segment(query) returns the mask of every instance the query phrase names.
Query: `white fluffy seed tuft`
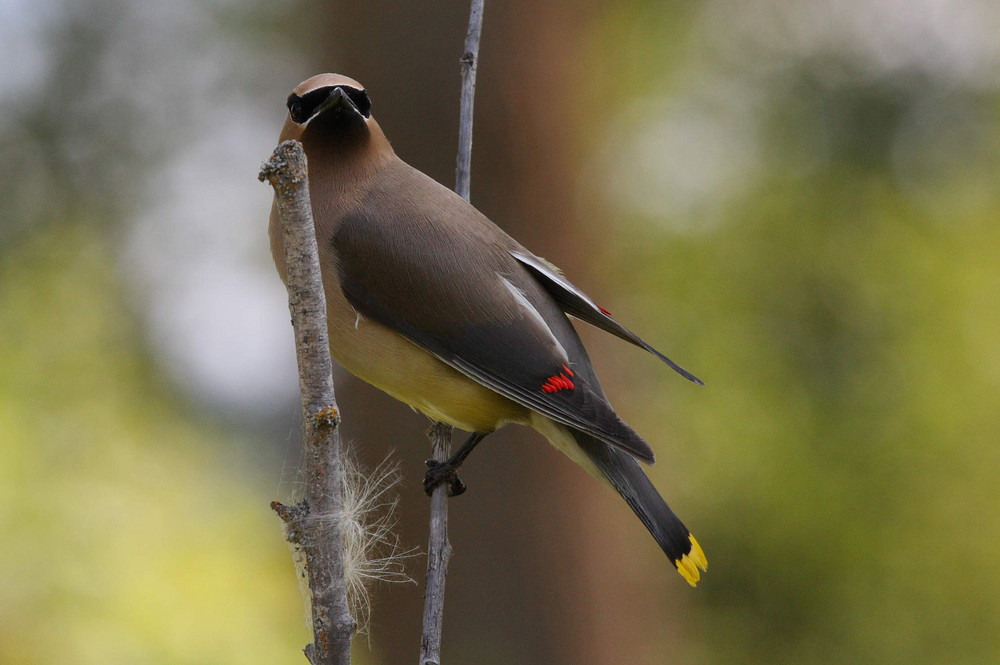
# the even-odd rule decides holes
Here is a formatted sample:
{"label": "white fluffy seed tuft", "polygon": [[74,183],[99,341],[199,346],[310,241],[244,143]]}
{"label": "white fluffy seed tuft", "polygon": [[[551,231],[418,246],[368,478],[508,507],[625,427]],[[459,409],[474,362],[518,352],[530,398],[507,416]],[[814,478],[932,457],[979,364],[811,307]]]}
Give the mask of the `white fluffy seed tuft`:
{"label": "white fluffy seed tuft", "polygon": [[[321,521],[319,532],[333,537],[339,530],[342,538],[344,574],[350,610],[358,625],[358,633],[367,633],[371,611],[370,588],[377,582],[400,583],[415,583],[405,570],[406,560],[417,555],[417,548],[405,549],[393,529],[397,522],[395,511],[399,498],[393,491],[400,481],[398,463],[387,457],[372,472],[366,472],[349,446],[342,445],[341,451],[343,495],[339,514],[314,514],[309,518]],[[312,599],[308,581],[307,561],[300,545],[290,543],[300,589],[303,595],[308,629],[311,633]],[[301,478],[291,483],[294,495],[301,496],[303,488]]]}
{"label": "white fluffy seed tuft", "polygon": [[366,633],[371,612],[370,589],[375,582],[398,583],[414,583],[405,570],[405,560],[416,555],[417,549],[404,549],[397,534],[393,532],[397,519],[395,513],[399,498],[393,491],[400,481],[397,463],[388,457],[370,472],[366,472],[355,455],[346,446],[341,455],[344,467],[342,511],[340,515],[319,515],[321,519],[327,520],[341,531],[344,554],[344,570],[350,608],[358,624],[360,633]]}

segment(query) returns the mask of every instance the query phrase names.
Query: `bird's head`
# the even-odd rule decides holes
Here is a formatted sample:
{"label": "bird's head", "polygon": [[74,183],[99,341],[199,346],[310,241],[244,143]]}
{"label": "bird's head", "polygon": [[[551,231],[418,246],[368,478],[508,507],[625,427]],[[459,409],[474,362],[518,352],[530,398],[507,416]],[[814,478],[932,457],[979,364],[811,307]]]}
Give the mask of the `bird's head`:
{"label": "bird's head", "polygon": [[288,111],[280,140],[293,139],[303,142],[310,159],[322,152],[341,162],[352,157],[380,161],[394,154],[377,123],[371,114],[371,101],[363,85],[351,78],[337,74],[327,73],[311,77],[297,86],[288,97],[286,103]]}
{"label": "bird's head", "polygon": [[353,79],[337,74],[321,74],[309,78],[294,89],[287,99],[287,105],[290,121],[303,127],[319,117],[327,118],[347,125],[368,123],[371,118],[371,102],[367,92],[361,84]]}

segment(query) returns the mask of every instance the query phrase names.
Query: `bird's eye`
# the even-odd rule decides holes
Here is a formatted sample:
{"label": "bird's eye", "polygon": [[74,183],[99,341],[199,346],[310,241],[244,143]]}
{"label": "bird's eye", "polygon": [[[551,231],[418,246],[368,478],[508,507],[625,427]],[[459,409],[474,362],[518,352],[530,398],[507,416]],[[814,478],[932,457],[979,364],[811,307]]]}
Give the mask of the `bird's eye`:
{"label": "bird's eye", "polygon": [[288,97],[286,104],[291,118],[295,123],[302,123],[306,119],[303,110],[302,99],[297,95],[293,94]]}
{"label": "bird's eye", "polygon": [[344,89],[351,101],[363,117],[369,118],[371,113],[371,102],[366,90],[360,90],[344,86]]}

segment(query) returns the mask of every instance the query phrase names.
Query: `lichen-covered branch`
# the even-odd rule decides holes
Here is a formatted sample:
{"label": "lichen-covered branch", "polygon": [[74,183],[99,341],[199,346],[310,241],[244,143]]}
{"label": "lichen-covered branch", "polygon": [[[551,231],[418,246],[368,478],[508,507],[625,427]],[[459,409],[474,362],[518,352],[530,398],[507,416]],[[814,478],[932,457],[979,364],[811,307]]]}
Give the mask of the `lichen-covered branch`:
{"label": "lichen-covered branch", "polygon": [[301,145],[295,141],[286,141],[279,145],[261,170],[259,178],[272,184],[281,221],[286,263],[289,306],[294,330],[304,424],[305,497],[292,507],[273,502],[272,507],[285,523],[286,536],[305,563],[303,574],[307,575],[311,606],[311,619],[314,641],[304,648],[311,665],[349,665],[351,641],[357,625],[349,610],[339,520],[332,518],[341,514],[344,477],[338,427],[340,418],[335,399],[326,323],[326,305],[321,276],[308,186],[306,157]]}

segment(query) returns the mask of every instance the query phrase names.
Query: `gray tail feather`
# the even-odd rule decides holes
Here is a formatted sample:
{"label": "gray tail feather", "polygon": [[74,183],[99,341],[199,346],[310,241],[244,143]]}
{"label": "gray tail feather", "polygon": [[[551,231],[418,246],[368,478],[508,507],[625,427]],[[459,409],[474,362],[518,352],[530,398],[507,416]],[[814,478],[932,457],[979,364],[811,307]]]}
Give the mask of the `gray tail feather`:
{"label": "gray tail feather", "polygon": [[574,438],[584,452],[630,506],[674,565],[680,568],[680,561],[692,552],[693,541],[688,530],[660,495],[635,459],[623,451],[580,431],[571,430]]}

